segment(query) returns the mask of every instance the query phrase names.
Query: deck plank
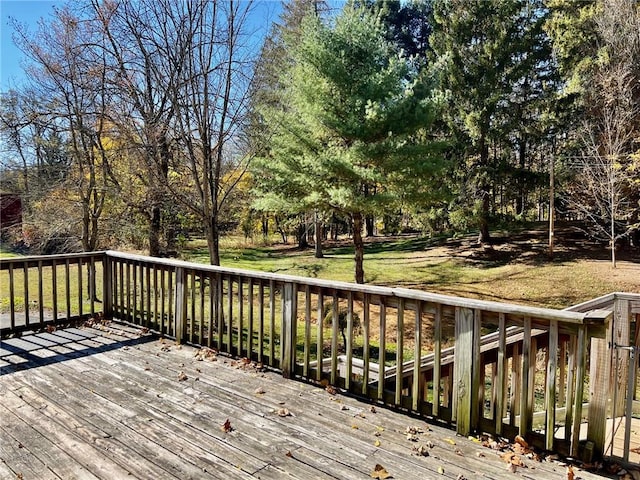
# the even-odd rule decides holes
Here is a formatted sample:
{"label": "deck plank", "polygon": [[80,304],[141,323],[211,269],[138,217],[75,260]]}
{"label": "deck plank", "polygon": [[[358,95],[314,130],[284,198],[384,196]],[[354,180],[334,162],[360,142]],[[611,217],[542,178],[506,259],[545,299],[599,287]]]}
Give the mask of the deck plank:
{"label": "deck plank", "polygon": [[[216,361],[198,361],[195,357],[196,349],[141,335],[139,329],[113,324],[99,329],[84,328],[46,333],[14,343],[28,348],[6,353],[0,377],[0,472],[25,472],[24,478],[191,478],[332,479],[368,478],[377,463],[383,465],[395,478],[412,479],[435,478],[538,478],[556,480],[566,478],[564,467],[555,463],[540,463],[524,459],[528,468],[520,468],[516,474],[509,473],[497,454],[465,438],[456,437],[454,431],[378,406],[372,412],[371,405],[344,394],[334,395],[313,385],[283,379],[279,373],[258,370],[220,355]],[[423,430],[416,443],[407,439],[406,427],[417,426]],[[416,456],[413,447],[431,441],[430,456]],[[234,430],[225,433],[220,427],[228,418]],[[578,472],[584,480],[599,478],[587,472]],[[280,416],[277,410],[286,408],[292,415]],[[188,378],[179,381],[180,371]]]}

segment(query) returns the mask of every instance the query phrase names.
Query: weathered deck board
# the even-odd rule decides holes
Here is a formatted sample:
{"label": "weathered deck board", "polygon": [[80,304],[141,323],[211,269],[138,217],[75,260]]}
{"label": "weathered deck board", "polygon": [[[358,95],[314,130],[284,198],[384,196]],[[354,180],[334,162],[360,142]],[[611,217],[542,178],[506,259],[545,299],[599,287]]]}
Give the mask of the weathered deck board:
{"label": "weathered deck board", "polygon": [[[121,478],[220,478],[303,479],[368,478],[377,463],[383,465],[394,478],[521,478],[566,479],[565,467],[554,462],[543,463],[523,459],[528,466],[510,474],[498,454],[448,430],[379,406],[371,412],[370,405],[340,394],[334,395],[313,385],[283,379],[280,374],[265,372],[221,356],[215,361],[197,361],[194,348],[174,345],[114,324],[99,330],[89,328],[50,332],[3,343],[0,368],[0,478],[48,479]],[[406,427],[417,426],[424,431],[415,443],[407,439]],[[413,446],[433,442],[428,457],[414,455]],[[234,430],[225,433],[220,427],[228,418]],[[585,480],[601,478],[587,472],[578,473]],[[292,416],[280,416],[277,411],[286,407]],[[182,381],[177,378],[181,371],[188,377]]]}

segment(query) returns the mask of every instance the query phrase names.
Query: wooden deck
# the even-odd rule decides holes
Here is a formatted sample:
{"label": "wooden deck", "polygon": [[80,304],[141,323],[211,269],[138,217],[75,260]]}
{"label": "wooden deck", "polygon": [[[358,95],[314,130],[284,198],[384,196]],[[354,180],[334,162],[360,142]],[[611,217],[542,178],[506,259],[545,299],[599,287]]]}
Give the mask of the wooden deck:
{"label": "wooden deck", "polygon": [[[6,340],[0,346],[0,479],[93,479],[148,478],[161,479],[256,478],[265,479],[386,478],[383,471],[371,475],[378,464],[396,479],[448,478],[452,479],[495,478],[567,479],[566,465],[553,461],[538,461],[519,454],[523,466],[509,472],[501,453],[470,439],[455,436],[455,432],[417,419],[312,385],[284,379],[280,374],[260,370],[259,366],[221,356],[202,358],[205,351],[183,346],[116,324],[61,330]],[[594,479],[603,477],[575,468],[576,478]],[[426,456],[416,453],[421,447]]]}

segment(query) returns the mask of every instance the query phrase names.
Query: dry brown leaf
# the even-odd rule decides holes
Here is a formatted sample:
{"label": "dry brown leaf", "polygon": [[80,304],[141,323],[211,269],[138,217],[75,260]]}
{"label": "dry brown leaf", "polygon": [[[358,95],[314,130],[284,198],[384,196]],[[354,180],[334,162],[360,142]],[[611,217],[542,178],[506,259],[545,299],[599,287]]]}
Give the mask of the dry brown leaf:
{"label": "dry brown leaf", "polygon": [[463,452],[458,448],[454,449],[454,451],[457,455],[462,456],[464,456]]}
{"label": "dry brown leaf", "polygon": [[408,441],[417,442],[419,438],[417,437],[419,436],[409,433],[406,438],[407,438]]}
{"label": "dry brown leaf", "polygon": [[415,447],[413,447],[413,449],[416,453],[417,455],[424,456],[429,456],[429,447],[426,445],[422,444]]}
{"label": "dry brown leaf", "polygon": [[231,432],[233,429],[233,427],[232,427],[229,419],[227,419],[221,427],[221,430],[226,433]]}
{"label": "dry brown leaf", "polygon": [[381,480],[392,478],[393,478],[383,466],[379,464],[376,464],[373,471],[371,472],[370,476],[373,478]]}
{"label": "dry brown leaf", "polygon": [[330,386],[329,385],[329,381],[327,379],[323,379],[320,381],[320,385],[324,387]]}
{"label": "dry brown leaf", "polygon": [[406,428],[405,433],[412,434],[419,434],[424,433],[422,429],[420,427],[414,426],[410,426]]}
{"label": "dry brown leaf", "polygon": [[372,413],[376,413],[376,409],[375,406],[370,406],[369,411]]}
{"label": "dry brown leaf", "polygon": [[293,455],[291,451],[287,451],[285,455],[290,458],[293,458]]}
{"label": "dry brown leaf", "polygon": [[519,445],[525,449],[529,449],[529,445],[523,437],[519,435],[517,435],[514,440],[515,443]]}
{"label": "dry brown leaf", "polygon": [[336,388],[335,387],[331,385],[327,385],[325,388],[326,391],[331,395],[336,395],[338,392]]}
{"label": "dry brown leaf", "polygon": [[260,395],[266,393],[263,387],[258,387],[254,392],[255,394]]}
{"label": "dry brown leaf", "polygon": [[510,462],[507,466],[507,470],[511,473],[516,473],[517,471],[518,465],[511,463]]}
{"label": "dry brown leaf", "polygon": [[460,474],[456,477],[456,480],[466,480],[466,477],[464,475]]}
{"label": "dry brown leaf", "polygon": [[277,412],[278,416],[282,417],[286,417],[291,416],[291,414],[289,410],[285,408],[281,408],[277,410]]}
{"label": "dry brown leaf", "polygon": [[566,476],[567,480],[574,480],[575,478],[575,474],[572,465],[568,465],[566,471]]}
{"label": "dry brown leaf", "polygon": [[187,375],[183,372],[181,371],[178,375],[178,381],[184,381],[188,379]]}

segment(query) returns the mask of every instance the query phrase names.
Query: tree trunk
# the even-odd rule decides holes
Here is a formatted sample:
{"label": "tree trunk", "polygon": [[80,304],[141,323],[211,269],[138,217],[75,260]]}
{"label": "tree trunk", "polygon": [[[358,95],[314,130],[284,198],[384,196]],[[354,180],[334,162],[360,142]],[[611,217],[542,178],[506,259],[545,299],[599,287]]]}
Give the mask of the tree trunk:
{"label": "tree trunk", "polygon": [[149,234],[149,256],[156,257],[160,256],[160,241],[161,219],[161,210],[160,206],[156,204],[151,207],[150,217]]}
{"label": "tree trunk", "polygon": [[[486,184],[480,187],[480,193],[482,197],[482,207],[479,219],[479,232],[478,243],[483,244],[490,241],[489,223],[490,205],[490,186]],[[489,150],[483,135],[480,142],[480,152],[481,154],[480,163],[483,168],[488,168]]]}
{"label": "tree trunk", "polygon": [[359,284],[364,284],[364,270],[363,266],[364,254],[364,245],[362,236],[363,222],[363,218],[361,212],[357,212],[352,215],[353,241],[355,249],[355,253],[354,257],[355,263],[355,282]]}
{"label": "tree trunk", "polygon": [[323,258],[322,240],[324,235],[322,222],[316,212],[315,223],[315,245],[314,258]]}
{"label": "tree trunk", "polygon": [[[518,195],[516,199],[516,214],[522,216],[524,220],[524,216],[526,205],[526,195],[525,191],[526,185],[523,175],[518,178]],[[526,141],[522,138],[519,143],[518,153],[519,161],[519,168],[522,175],[525,169],[526,163],[525,156],[526,158]]]}
{"label": "tree trunk", "polygon": [[374,235],[374,228],[375,224],[373,215],[367,215],[365,218],[365,223],[366,237],[373,237]]}
{"label": "tree trunk", "polygon": [[298,247],[301,250],[306,249],[308,246],[307,232],[306,223],[304,215],[300,217],[296,232]]}
{"label": "tree trunk", "polygon": [[206,230],[207,238],[207,242],[210,259],[210,264],[213,265],[220,266],[219,236],[219,232],[217,222],[217,214],[213,214],[210,219]]}

